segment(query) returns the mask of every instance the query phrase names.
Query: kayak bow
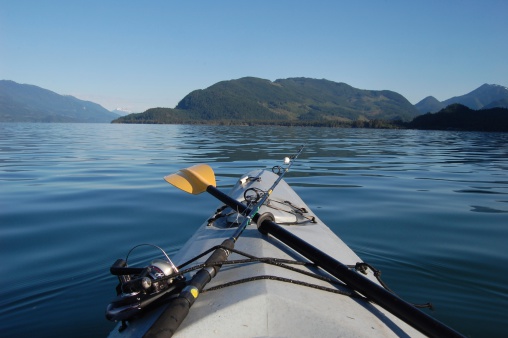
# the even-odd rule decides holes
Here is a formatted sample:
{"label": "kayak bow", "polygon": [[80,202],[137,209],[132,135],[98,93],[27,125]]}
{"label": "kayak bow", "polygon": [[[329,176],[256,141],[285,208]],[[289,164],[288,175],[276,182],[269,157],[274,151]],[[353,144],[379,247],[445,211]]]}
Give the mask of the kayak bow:
{"label": "kayak bow", "polygon": [[[168,305],[160,305],[153,311],[129,320],[129,326],[122,325],[123,332],[112,332],[110,337],[157,337],[233,336],[241,337],[260,336],[417,336],[423,334],[429,336],[463,337],[459,333],[421,311],[384,288],[370,269],[362,270],[355,269],[355,265],[364,264],[358,256],[320,221],[282,178],[302,151],[303,147],[286,161],[286,167],[270,171],[258,170],[241,177],[231,192],[226,194],[216,188],[215,174],[208,165],[199,164],[165,177],[166,181],[191,194],[209,193],[225,204],[204,224],[178,253],[174,260],[178,266],[174,272],[158,276],[152,283],[166,285],[168,296],[161,297]],[[125,266],[116,270],[135,271]],[[326,292],[337,293],[344,296],[331,296]],[[183,275],[192,276],[188,281],[183,280]],[[200,260],[211,252],[206,260]],[[138,280],[141,272],[136,270]],[[237,241],[244,232],[248,233]],[[210,292],[200,297],[206,291]]]}

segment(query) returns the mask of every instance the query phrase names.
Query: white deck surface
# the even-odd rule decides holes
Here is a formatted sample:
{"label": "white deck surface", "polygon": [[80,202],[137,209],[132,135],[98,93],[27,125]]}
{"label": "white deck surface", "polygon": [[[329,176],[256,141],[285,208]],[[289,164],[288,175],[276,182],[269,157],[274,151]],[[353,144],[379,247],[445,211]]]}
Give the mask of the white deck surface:
{"label": "white deck surface", "polygon": [[[198,298],[174,337],[393,337],[409,337],[421,336],[419,332],[379,307],[363,301],[344,296],[299,285],[272,280],[259,280],[202,293]],[[305,222],[301,224],[283,226],[289,231],[346,265],[362,262],[360,258],[327,227],[316,217],[317,223]],[[206,288],[244,278],[263,275],[270,275],[293,279],[332,288],[337,288],[329,283],[275,266],[261,263],[252,263],[243,265],[223,266],[218,275],[208,284]],[[302,257],[272,237],[262,235],[257,229],[256,224],[250,224],[237,242],[235,248],[258,257],[272,257],[306,261]],[[204,224],[185,245],[174,258],[175,264],[182,263],[211,247],[220,243],[234,232],[237,228],[226,229]],[[278,176],[266,171],[249,172],[249,176],[262,175],[261,182],[250,181],[243,186],[237,184],[230,195],[235,198],[242,199],[244,189],[254,185],[266,191]],[[295,206],[307,208],[310,216],[315,216],[298,196],[285,182],[281,181],[272,194],[269,200],[290,201]],[[121,334],[115,330],[109,337],[140,337],[157,316],[153,315],[134,322]],[[261,210],[261,214],[268,211],[274,214],[278,222],[297,220],[296,216],[264,206]],[[232,253],[228,260],[245,258]],[[371,271],[367,277],[377,282]],[[269,203],[280,208],[279,204]],[[203,263],[206,257],[198,261]],[[305,221],[299,216],[298,221]],[[300,269],[310,270],[304,267]]]}

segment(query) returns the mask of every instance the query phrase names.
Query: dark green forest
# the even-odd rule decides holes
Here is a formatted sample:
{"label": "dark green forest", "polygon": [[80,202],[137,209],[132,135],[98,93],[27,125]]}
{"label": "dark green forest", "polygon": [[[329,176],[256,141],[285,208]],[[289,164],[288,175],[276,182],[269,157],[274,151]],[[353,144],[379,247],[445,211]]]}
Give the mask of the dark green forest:
{"label": "dark green forest", "polygon": [[346,84],[329,81],[304,78],[294,78],[272,81],[251,77],[219,82],[206,89],[193,91],[183,98],[175,108],[153,108],[138,114],[132,114],[116,119],[112,123],[182,124],[247,125],[307,126],[353,128],[399,128],[478,131],[508,131],[508,108],[495,108],[474,110],[460,104],[451,104],[436,113],[419,114],[417,109],[400,94],[390,91],[377,91],[357,89]]}
{"label": "dark green forest", "polygon": [[488,109],[474,110],[460,104],[451,104],[437,113],[429,113],[417,117],[407,125],[408,128],[430,130],[450,130],[475,131],[508,132],[508,109],[504,108],[492,108]]}
{"label": "dark green forest", "polygon": [[386,120],[396,120],[409,121],[419,114],[417,109],[400,94],[388,90],[378,91],[357,89],[344,83],[305,78],[294,78],[272,81],[251,77],[219,82],[205,89],[193,91],[183,98],[174,109],[168,108],[160,108],[150,109],[140,115],[124,117],[113,121],[119,123],[227,123],[254,123],[299,124],[304,125],[320,123],[331,125],[349,124],[355,121]]}
{"label": "dark green forest", "polygon": [[508,108],[495,108],[479,110],[474,110],[459,104],[453,104],[436,113],[428,113],[417,117],[408,123],[401,120],[383,120],[379,119],[350,121],[326,120],[274,120],[222,118],[214,119],[195,119],[189,117],[188,112],[176,109],[164,108],[154,108],[139,114],[132,114],[116,120],[112,123],[159,124],[199,124],[222,125],[253,125],[294,126],[346,128],[420,129],[427,130],[446,130],[481,131],[508,132]]}

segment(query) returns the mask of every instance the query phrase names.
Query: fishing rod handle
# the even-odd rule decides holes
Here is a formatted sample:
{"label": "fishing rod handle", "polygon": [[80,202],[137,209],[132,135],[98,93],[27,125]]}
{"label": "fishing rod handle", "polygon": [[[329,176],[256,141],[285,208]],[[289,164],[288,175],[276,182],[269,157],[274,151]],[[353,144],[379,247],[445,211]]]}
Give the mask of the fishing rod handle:
{"label": "fishing rod handle", "polygon": [[230,253],[229,249],[234,249],[234,241],[228,238],[222,242],[221,247],[215,250],[205,262],[206,267],[199,270],[192,278],[186,287],[180,292],[179,296],[171,300],[166,308],[152,326],[145,334],[142,338],[161,338],[170,337],[174,334],[185,319],[188,314],[191,307],[207,283],[217,274],[221,267],[215,263],[226,261]]}

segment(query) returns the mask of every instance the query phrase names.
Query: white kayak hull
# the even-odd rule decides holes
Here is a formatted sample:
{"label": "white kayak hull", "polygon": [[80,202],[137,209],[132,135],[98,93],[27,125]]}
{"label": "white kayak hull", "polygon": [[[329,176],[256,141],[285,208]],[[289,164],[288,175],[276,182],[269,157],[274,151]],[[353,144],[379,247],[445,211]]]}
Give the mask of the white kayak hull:
{"label": "white kayak hull", "polygon": [[[349,288],[332,284],[303,274],[265,263],[250,263],[235,265],[223,265],[216,277],[212,279],[205,289],[248,278],[264,278],[201,293],[191,308],[188,315],[173,337],[308,337],[312,336],[327,337],[373,337],[422,336],[421,333],[384,309],[367,301],[302,285],[306,283],[326,288],[350,292]],[[353,265],[363,261],[316,216],[287,183],[282,180],[270,196],[268,203],[261,207],[259,214],[270,213],[275,217],[275,222],[281,224],[285,229],[344,264]],[[228,216],[219,217],[213,222],[205,222],[173,258],[173,262],[178,265],[221,243],[235,232],[236,228],[232,223],[239,217],[235,212]],[[302,261],[306,259],[273,237],[259,233],[256,223],[251,223],[236,242],[235,249],[257,257],[266,257]],[[257,188],[263,191],[268,190],[278,176],[268,171],[260,170],[247,173],[248,180],[239,180],[229,195],[239,201],[244,201],[244,191],[249,188]],[[142,337],[165,309],[161,307],[129,323],[127,328],[121,332],[117,329],[111,332],[110,337]],[[330,277],[326,272],[314,267],[297,266],[300,269]],[[379,284],[372,271],[368,269],[365,277]],[[227,260],[245,259],[240,255],[232,253]],[[270,275],[295,282],[270,279]],[[204,263],[206,256],[195,263]]]}

